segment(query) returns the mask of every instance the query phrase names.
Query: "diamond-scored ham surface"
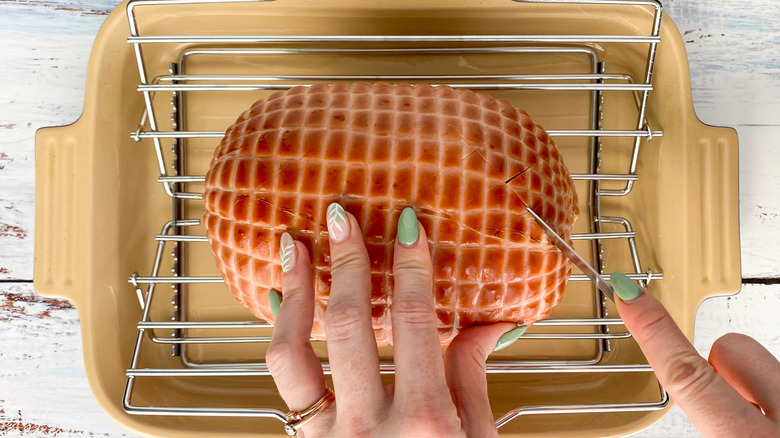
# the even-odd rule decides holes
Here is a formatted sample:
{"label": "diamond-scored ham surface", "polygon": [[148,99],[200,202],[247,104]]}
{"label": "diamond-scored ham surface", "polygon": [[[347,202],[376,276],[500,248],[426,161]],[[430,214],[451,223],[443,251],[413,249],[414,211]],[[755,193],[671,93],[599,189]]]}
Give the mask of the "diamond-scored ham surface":
{"label": "diamond-scored ham surface", "polygon": [[570,273],[570,261],[553,246],[542,230],[524,210],[525,202],[568,241],[578,212],[576,195],[570,175],[552,139],[527,113],[486,94],[442,86],[377,83],[340,83],[291,88],[254,103],[229,129],[217,149],[206,177],[204,222],[219,270],[236,298],[259,318],[274,322],[267,295],[271,287],[284,293],[278,239],[285,230],[306,245],[312,255],[315,293],[314,339],[325,339],[324,316],[330,293],[330,265],[326,212],[329,203],[338,202],[357,218],[363,231],[371,264],[371,293],[373,325],[378,345],[391,345],[392,259],[397,220],[404,207],[413,207],[427,233],[434,266],[434,294],[441,343],[446,346],[460,330],[473,325],[505,321],[528,325],[546,317],[560,300]]}

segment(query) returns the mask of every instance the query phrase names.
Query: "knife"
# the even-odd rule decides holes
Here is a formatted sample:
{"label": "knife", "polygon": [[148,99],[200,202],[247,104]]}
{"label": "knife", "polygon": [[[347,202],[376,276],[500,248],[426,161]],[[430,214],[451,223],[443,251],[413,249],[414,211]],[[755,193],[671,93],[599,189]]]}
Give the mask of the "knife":
{"label": "knife", "polygon": [[531,216],[535,219],[544,230],[550,239],[561,252],[569,258],[586,276],[590,278],[597,288],[603,292],[608,298],[614,302],[614,293],[613,289],[592,266],[585,261],[578,253],[539,216],[529,207],[526,204],[526,209]]}

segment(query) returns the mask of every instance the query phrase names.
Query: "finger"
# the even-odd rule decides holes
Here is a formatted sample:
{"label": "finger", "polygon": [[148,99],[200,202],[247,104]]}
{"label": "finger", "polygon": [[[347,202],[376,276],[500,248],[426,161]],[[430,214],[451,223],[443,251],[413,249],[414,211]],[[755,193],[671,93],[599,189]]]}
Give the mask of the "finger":
{"label": "finger", "polygon": [[395,366],[396,400],[402,403],[412,397],[446,397],[446,382],[443,369],[443,361],[438,333],[438,321],[434,309],[432,281],[432,263],[425,231],[411,208],[406,208],[399,217],[397,238],[395,244],[393,266],[394,288],[391,311]]}
{"label": "finger", "polygon": [[282,238],[281,245],[283,271],[283,299],[274,324],[272,339],[266,354],[266,362],[283,399],[291,410],[296,411],[306,409],[319,399],[325,393],[325,381],[320,361],[313,350],[309,340],[312,327],[314,310],[314,295],[311,268],[308,251],[302,243],[293,241],[289,234],[285,233]]}
{"label": "finger", "polygon": [[713,345],[709,357],[709,361],[719,375],[723,377],[727,382],[747,400],[760,406],[768,417],[776,421],[780,420],[780,362],[767,350],[751,337],[739,334],[731,333],[720,337]]}
{"label": "finger", "polygon": [[[697,352],[659,301],[624,276],[639,292],[631,301],[616,300],[617,309],[624,322],[643,352],[661,384],[680,406],[700,432],[705,436],[738,436],[751,428],[766,427],[767,419],[739,395]],[[621,281],[616,281],[614,273],[612,282],[619,297],[629,296],[623,291],[628,285]]]}
{"label": "finger", "polygon": [[487,436],[493,437],[498,435],[487,392],[486,365],[486,359],[495,349],[501,336],[517,327],[509,322],[490,325],[473,327],[458,334],[446,350],[444,360],[446,379],[453,400],[456,406],[458,415],[462,421],[462,426],[468,437]]}
{"label": "finger", "polygon": [[369,259],[360,228],[354,217],[337,204],[332,204],[327,208],[331,263],[331,289],[325,325],[329,358],[335,390],[338,396],[339,412],[352,413],[354,419],[372,414],[366,407],[381,406],[385,394],[379,372],[378,352],[372,325],[370,296],[371,292]]}

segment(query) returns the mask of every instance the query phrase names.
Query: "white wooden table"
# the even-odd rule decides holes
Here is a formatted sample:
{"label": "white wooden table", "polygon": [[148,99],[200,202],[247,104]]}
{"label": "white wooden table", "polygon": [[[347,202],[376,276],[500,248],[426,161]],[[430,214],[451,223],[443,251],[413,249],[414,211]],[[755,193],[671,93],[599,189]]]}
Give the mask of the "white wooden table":
{"label": "white wooden table", "polygon": [[[68,302],[41,298],[32,291],[34,220],[34,133],[37,128],[74,122],[81,113],[88,56],[97,30],[118,0],[0,0],[0,161],[0,436],[133,436],[105,416],[92,398],[84,372],[79,321],[75,310]],[[662,0],[685,38],[691,70],[694,104],[699,116],[705,123],[737,127],[740,144],[740,201],[743,289],[738,296],[707,300],[697,312],[695,345],[705,357],[714,339],[732,330],[753,336],[780,358],[780,154],[780,3],[773,0]],[[699,434],[676,407],[662,420],[636,437],[695,437]]]}

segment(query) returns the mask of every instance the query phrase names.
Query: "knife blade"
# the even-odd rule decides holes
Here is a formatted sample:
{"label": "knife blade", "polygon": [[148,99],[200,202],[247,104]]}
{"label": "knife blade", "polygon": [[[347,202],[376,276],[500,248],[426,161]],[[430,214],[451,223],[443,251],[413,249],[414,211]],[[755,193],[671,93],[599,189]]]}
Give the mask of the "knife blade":
{"label": "knife blade", "polygon": [[561,252],[569,258],[596,286],[600,290],[611,300],[614,302],[614,293],[613,289],[592,266],[585,261],[578,253],[539,216],[529,207],[526,204],[526,209],[531,216],[535,219],[544,230],[550,239]]}

